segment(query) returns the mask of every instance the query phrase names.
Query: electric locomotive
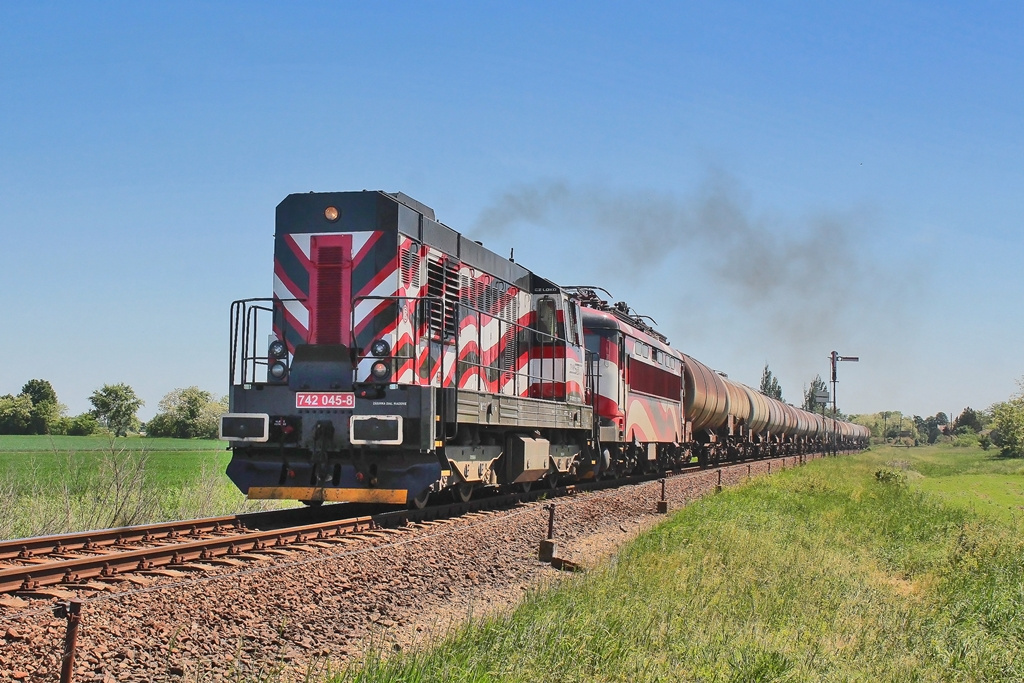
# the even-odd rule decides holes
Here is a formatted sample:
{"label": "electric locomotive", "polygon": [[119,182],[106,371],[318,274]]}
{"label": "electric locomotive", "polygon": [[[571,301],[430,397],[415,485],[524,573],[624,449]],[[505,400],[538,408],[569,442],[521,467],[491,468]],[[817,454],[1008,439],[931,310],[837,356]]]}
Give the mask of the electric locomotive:
{"label": "electric locomotive", "polygon": [[466,501],[478,485],[553,485],[561,475],[595,476],[599,461],[593,450],[593,408],[584,400],[589,390],[579,301],[571,293],[437,221],[433,210],[401,193],[363,192],[291,194],[276,207],[273,298],[240,300],[232,303],[229,413],[221,417],[220,434],[233,451],[226,474],[250,498],[298,499],[306,502],[347,501],[424,505],[429,495],[443,491]]}
{"label": "electric locomotive", "polygon": [[597,425],[595,430],[603,467],[614,473],[674,469],[695,459],[704,466],[742,459],[800,454],[823,450],[831,437],[844,449],[865,446],[869,432],[862,426],[827,419],[769,397],[733,380],[670,346],[667,339],[622,301],[612,304],[600,298],[597,287],[581,286],[567,288],[576,293],[583,306],[583,326],[595,388],[594,403]]}

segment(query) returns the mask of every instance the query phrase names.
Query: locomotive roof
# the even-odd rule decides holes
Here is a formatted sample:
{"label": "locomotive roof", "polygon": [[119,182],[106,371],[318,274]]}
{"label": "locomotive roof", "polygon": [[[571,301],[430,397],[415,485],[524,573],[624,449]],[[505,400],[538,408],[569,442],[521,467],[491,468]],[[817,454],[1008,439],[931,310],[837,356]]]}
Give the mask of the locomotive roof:
{"label": "locomotive roof", "polygon": [[[432,208],[400,192],[392,193],[376,190],[289,194],[276,208],[276,234],[342,232],[394,231],[435,248],[471,266],[531,292],[560,292],[561,288],[438,221]],[[335,207],[339,212],[333,222],[325,216],[326,207]]]}
{"label": "locomotive roof", "polygon": [[630,335],[650,345],[680,359],[684,354],[670,346],[666,341],[653,336],[642,330],[632,325],[610,311],[602,311],[582,305],[581,310],[584,327],[595,329],[603,329],[616,330]]}

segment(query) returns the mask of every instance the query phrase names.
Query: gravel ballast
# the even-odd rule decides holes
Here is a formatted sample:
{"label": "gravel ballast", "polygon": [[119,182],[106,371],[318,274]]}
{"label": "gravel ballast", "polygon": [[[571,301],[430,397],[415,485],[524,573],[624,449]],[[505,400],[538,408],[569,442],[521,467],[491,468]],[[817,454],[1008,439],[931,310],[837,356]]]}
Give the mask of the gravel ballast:
{"label": "gravel ballast", "polygon": [[[374,531],[334,543],[319,542],[273,552],[233,565],[199,565],[189,570],[144,577],[147,586],[127,580],[99,585],[107,590],[76,590],[57,597],[4,599],[0,602],[0,680],[58,681],[67,621],[52,614],[52,605],[66,599],[83,600],[74,681],[153,681],[233,680],[280,671],[284,680],[302,679],[309,670],[334,667],[361,653],[371,644],[397,650],[422,644],[473,618],[513,609],[526,591],[559,579],[564,574],[537,560],[538,545],[547,533],[548,504],[554,502],[556,555],[586,568],[609,556],[624,542],[665,518],[655,512],[662,484],[653,482],[527,504],[511,510],[479,513],[402,529]],[[666,491],[671,510],[715,489],[719,471],[705,470],[667,479]],[[721,468],[723,485],[739,484],[749,476],[747,464]],[[769,460],[749,464],[752,476],[767,472]],[[773,471],[783,465],[779,459],[770,462]]]}

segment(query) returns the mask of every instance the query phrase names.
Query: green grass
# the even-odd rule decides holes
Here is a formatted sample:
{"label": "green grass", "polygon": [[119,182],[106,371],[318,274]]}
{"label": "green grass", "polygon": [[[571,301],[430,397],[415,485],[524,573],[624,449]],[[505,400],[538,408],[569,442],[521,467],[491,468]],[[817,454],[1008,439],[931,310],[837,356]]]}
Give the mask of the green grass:
{"label": "green grass", "polygon": [[220,441],[137,438],[0,436],[0,538],[13,538],[178,519],[228,514],[290,503],[248,501],[223,474],[231,455]]}
{"label": "green grass", "polygon": [[[939,496],[947,503],[1007,522],[1018,524],[1024,523],[1024,461],[1000,456],[996,450],[985,451],[979,448],[960,448],[938,447],[911,449],[888,448],[882,447],[871,453],[866,460],[881,466],[888,464],[905,470],[912,485],[922,490]],[[908,451],[913,457],[908,459]]]}
{"label": "green grass", "polygon": [[147,480],[155,488],[175,488],[192,484],[207,471],[224,471],[231,454],[225,450],[225,442],[217,440],[196,440],[161,438],[114,438],[107,436],[9,436],[0,436],[0,477],[14,481],[16,491],[22,493],[42,487],[46,488],[46,483],[60,479],[69,469],[88,467],[110,453],[125,453],[144,454]]}
{"label": "green grass", "polygon": [[342,681],[1024,681],[1024,545],[1018,525],[947,502],[921,485],[931,478],[1011,477],[1014,464],[992,459],[989,454],[882,448],[862,455],[814,462],[696,502],[624,548],[613,562],[529,597],[512,615],[475,622],[421,651],[388,657],[373,651],[365,661],[333,677]]}
{"label": "green grass", "polygon": [[108,451],[112,443],[118,447],[124,446],[133,449],[144,449],[150,451],[187,451],[224,450],[224,442],[218,440],[158,438],[132,436],[128,437],[113,437],[106,435],[83,436],[49,435],[0,435],[0,453],[72,451]]}

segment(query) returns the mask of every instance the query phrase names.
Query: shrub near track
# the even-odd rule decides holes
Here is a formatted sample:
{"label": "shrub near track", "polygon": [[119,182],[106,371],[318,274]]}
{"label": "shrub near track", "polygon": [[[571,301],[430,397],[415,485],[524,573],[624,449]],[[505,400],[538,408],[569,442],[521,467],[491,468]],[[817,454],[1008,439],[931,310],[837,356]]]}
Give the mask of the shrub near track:
{"label": "shrub near track", "polygon": [[337,681],[775,681],[875,681],[1024,680],[1024,587],[1024,549],[1018,527],[944,502],[917,487],[906,464],[886,465],[892,449],[876,453],[819,461],[696,502],[622,549],[615,561],[531,596],[512,615],[471,624],[427,650],[384,658],[378,652],[333,678]]}

